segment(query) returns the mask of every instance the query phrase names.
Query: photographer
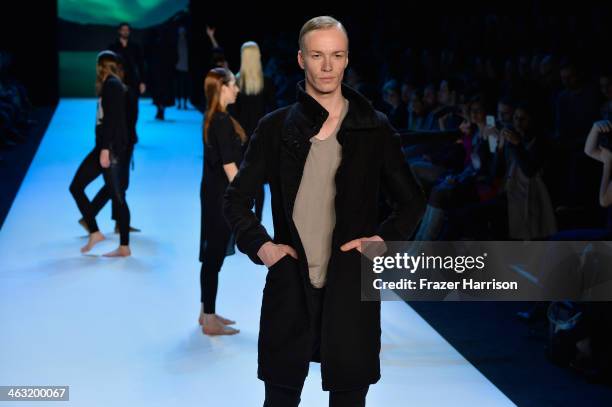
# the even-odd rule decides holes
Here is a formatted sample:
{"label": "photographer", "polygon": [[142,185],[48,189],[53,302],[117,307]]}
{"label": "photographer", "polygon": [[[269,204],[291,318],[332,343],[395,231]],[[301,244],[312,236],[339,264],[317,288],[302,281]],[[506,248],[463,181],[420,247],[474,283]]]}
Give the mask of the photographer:
{"label": "photographer", "polygon": [[[584,310],[583,317],[584,334],[576,341],[574,358],[570,363],[571,367],[593,381],[603,381],[610,382],[612,378],[612,348],[609,343],[612,338],[611,320],[612,322],[611,302],[586,302],[581,304]],[[588,135],[583,149],[587,156],[603,163],[603,169],[599,192],[599,202],[602,207],[607,208],[607,223],[606,228],[601,230],[593,229],[563,232],[556,235],[552,240],[567,240],[606,241],[612,239],[612,224],[610,215],[612,210],[612,184],[610,180],[610,173],[612,169],[612,144],[610,139],[612,130],[612,123],[608,120],[602,120],[594,123]]]}
{"label": "photographer", "polygon": [[612,130],[612,123],[608,120],[602,120],[594,123],[589,133],[586,141],[584,150],[587,155],[592,158],[603,163],[603,170],[599,192],[599,202],[601,206],[607,208],[612,204],[612,188],[610,184],[610,171],[612,167],[612,158],[610,134]]}

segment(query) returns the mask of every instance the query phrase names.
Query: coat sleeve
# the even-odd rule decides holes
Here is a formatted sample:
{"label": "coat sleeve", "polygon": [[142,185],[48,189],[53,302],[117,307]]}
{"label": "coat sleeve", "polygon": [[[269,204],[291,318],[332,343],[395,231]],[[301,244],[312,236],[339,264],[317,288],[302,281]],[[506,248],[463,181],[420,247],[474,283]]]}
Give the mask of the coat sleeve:
{"label": "coat sleeve", "polygon": [[426,200],[423,192],[402,155],[398,135],[392,128],[386,118],[384,118],[384,128],[382,140],[383,150],[381,181],[382,190],[392,210],[391,214],[380,224],[377,233],[384,241],[400,241],[409,239],[415,230],[425,211]]}
{"label": "coat sleeve", "polygon": [[243,160],[237,174],[225,192],[223,209],[225,217],[236,237],[236,243],[240,251],[248,255],[255,264],[263,264],[257,253],[260,247],[265,243],[273,240],[251,209],[257,192],[262,188],[266,177],[266,161],[264,146],[266,132],[264,117],[259,123],[250,140]]}
{"label": "coat sleeve", "polygon": [[116,138],[119,136],[118,131],[124,112],[121,111],[121,107],[124,106],[121,100],[124,96],[124,89],[121,83],[117,80],[109,79],[104,83],[102,91],[102,107],[103,113],[101,137],[101,149],[108,149],[117,142]]}

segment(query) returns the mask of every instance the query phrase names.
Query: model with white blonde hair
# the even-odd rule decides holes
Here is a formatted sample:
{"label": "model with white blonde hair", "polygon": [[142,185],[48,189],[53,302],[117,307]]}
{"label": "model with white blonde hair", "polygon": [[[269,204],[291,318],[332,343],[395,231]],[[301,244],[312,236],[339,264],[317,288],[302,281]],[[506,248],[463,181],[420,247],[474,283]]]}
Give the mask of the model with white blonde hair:
{"label": "model with white blonde hair", "polygon": [[[259,45],[253,41],[248,41],[243,44],[241,48],[241,62],[240,71],[236,76],[236,82],[240,89],[240,93],[235,104],[232,107],[232,113],[245,130],[249,136],[254,132],[258,122],[263,116],[276,108],[276,102],[274,85],[272,81],[264,75],[262,64],[262,58]],[[264,191],[263,187],[258,192],[255,199],[255,214],[260,220],[262,215],[264,198]]]}

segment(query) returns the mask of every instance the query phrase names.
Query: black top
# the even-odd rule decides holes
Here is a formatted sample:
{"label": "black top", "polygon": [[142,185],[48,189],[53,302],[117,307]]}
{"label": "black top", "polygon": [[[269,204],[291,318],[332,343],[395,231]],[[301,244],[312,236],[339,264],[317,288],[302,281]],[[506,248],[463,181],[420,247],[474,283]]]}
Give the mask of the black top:
{"label": "black top", "polygon": [[96,146],[102,149],[108,149],[118,155],[126,149],[130,142],[127,128],[126,113],[126,92],[125,88],[119,79],[114,76],[109,75],[103,84],[100,97],[101,101],[98,107],[98,118],[95,129],[96,139]]}
{"label": "black top", "polygon": [[223,169],[223,165],[233,162],[239,167],[242,157],[241,141],[238,135],[235,131],[229,113],[217,112],[210,123],[208,131],[208,143],[204,143],[204,177],[207,173],[212,174],[220,173],[227,182],[227,178]]}
{"label": "black top", "polygon": [[240,92],[234,104],[230,106],[230,111],[244,129],[247,135],[251,135],[254,131],[260,119],[267,113],[276,109],[275,91],[273,82],[268,77],[264,77],[264,86],[261,92],[254,95],[250,95]]}
{"label": "black top", "polygon": [[119,39],[117,39],[114,43],[110,44],[108,48],[117,54],[121,59],[124,68],[125,80],[126,85],[133,89],[137,89],[137,86],[142,82],[144,82],[144,56],[141,47],[136,43],[130,40],[124,48]]}
{"label": "black top", "polygon": [[[217,112],[211,121],[208,133],[208,143],[204,143],[204,157],[203,174],[200,193],[201,205],[201,220],[200,261],[204,260],[204,249],[207,245],[207,241],[231,233],[223,215],[223,197],[229,181],[222,165],[233,162],[239,167],[242,160],[242,151],[240,138],[234,130],[229,113]],[[233,243],[232,248],[227,254],[233,254]]]}

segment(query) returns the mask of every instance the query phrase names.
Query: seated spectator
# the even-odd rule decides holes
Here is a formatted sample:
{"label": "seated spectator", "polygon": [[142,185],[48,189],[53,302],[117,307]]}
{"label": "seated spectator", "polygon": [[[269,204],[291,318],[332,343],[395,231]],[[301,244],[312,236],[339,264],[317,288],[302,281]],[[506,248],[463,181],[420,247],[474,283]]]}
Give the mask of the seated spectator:
{"label": "seated spectator", "polygon": [[595,88],[584,81],[583,74],[578,68],[576,64],[569,59],[565,59],[562,63],[559,72],[563,88],[557,97],[556,104],[556,109],[555,138],[569,147],[581,152],[585,137],[588,132],[591,125],[600,115],[599,97]]}
{"label": "seated spectator", "polygon": [[556,102],[556,115],[554,139],[557,150],[554,154],[553,171],[559,181],[555,186],[556,190],[555,195],[558,199],[559,211],[565,211],[572,208],[587,208],[590,202],[588,198],[597,190],[597,167],[583,155],[583,148],[585,137],[591,126],[600,116],[600,96],[596,88],[590,84],[585,82],[580,71],[574,62],[566,59],[562,64],[559,72],[564,88],[558,96]]}
{"label": "seated spectator", "polygon": [[393,79],[386,82],[383,88],[383,100],[385,107],[385,112],[392,126],[396,129],[404,129],[408,126],[407,107],[403,102],[401,98],[400,88],[399,83]]}
{"label": "seated spectator", "polygon": [[[569,364],[573,369],[593,380],[599,381],[603,380],[610,381],[612,377],[612,312],[609,302],[584,302],[571,304],[581,310],[583,316],[581,320],[582,326],[580,337],[573,339],[575,346],[573,359]],[[612,133],[612,123],[608,120],[602,120],[594,123],[587,137],[584,147],[584,151],[587,156],[603,164],[600,182],[599,203],[602,207],[607,209],[608,219],[605,227],[598,229],[591,229],[571,230],[560,232],[549,238],[553,241],[609,241],[612,237],[612,184],[610,175],[612,170],[612,153],[610,149],[609,138]],[[551,246],[550,255],[558,255],[565,254],[565,245]],[[547,273],[552,272],[542,266],[538,278],[545,279]],[[579,268],[580,261],[573,261],[573,268]],[[588,253],[582,261],[590,261]],[[529,310],[528,315],[534,312]]]}
{"label": "seated spectator", "polygon": [[28,140],[24,135],[27,131],[29,116],[31,105],[24,87],[17,81],[12,78],[8,75],[9,68],[11,61],[10,55],[5,52],[0,52],[0,148],[6,148],[11,147],[19,143],[23,143]]}
{"label": "seated spectator", "polygon": [[408,105],[408,121],[407,126],[408,130],[416,131],[420,131],[427,130],[426,123],[426,119],[427,115],[424,104],[423,99],[423,90],[415,90],[411,95],[410,101]]}
{"label": "seated spectator", "polygon": [[499,160],[493,159],[497,154],[489,152],[489,147],[484,135],[486,125],[485,120],[484,102],[479,96],[469,102],[469,120],[465,120],[460,127],[462,138],[460,142],[464,151],[465,165],[461,173],[441,174],[446,176],[432,190],[425,215],[416,236],[415,240],[435,240],[439,238],[448,211],[458,209],[469,203],[478,202],[480,192],[493,188],[495,184],[494,180],[500,172],[498,166]]}
{"label": "seated spectator", "polygon": [[441,82],[437,98],[438,104],[433,110],[429,112],[426,123],[427,130],[458,130],[459,126],[463,120],[458,107],[460,93],[459,88],[459,81],[452,79],[448,79]]}
{"label": "seated spectator", "polygon": [[436,109],[438,104],[436,86],[432,84],[428,84],[424,89],[423,94],[423,101],[425,109],[428,115],[432,111]]}
{"label": "seated spectator", "polygon": [[600,91],[603,97],[604,101],[601,106],[600,111],[600,118],[604,120],[612,120],[612,74],[601,74],[600,77]]}
{"label": "seated spectator", "polygon": [[512,239],[528,240],[550,236],[556,232],[556,221],[548,190],[542,179],[542,166],[546,152],[542,135],[537,133],[537,129],[534,124],[534,118],[529,108],[524,104],[518,106],[514,112],[513,127],[505,127],[501,133],[506,142],[506,154],[507,170],[504,188],[508,204],[508,214],[509,236]]}
{"label": "seated spectator", "polygon": [[401,86],[401,99],[405,106],[408,106],[411,100],[412,95],[416,88],[415,84],[407,77],[403,79]]}

